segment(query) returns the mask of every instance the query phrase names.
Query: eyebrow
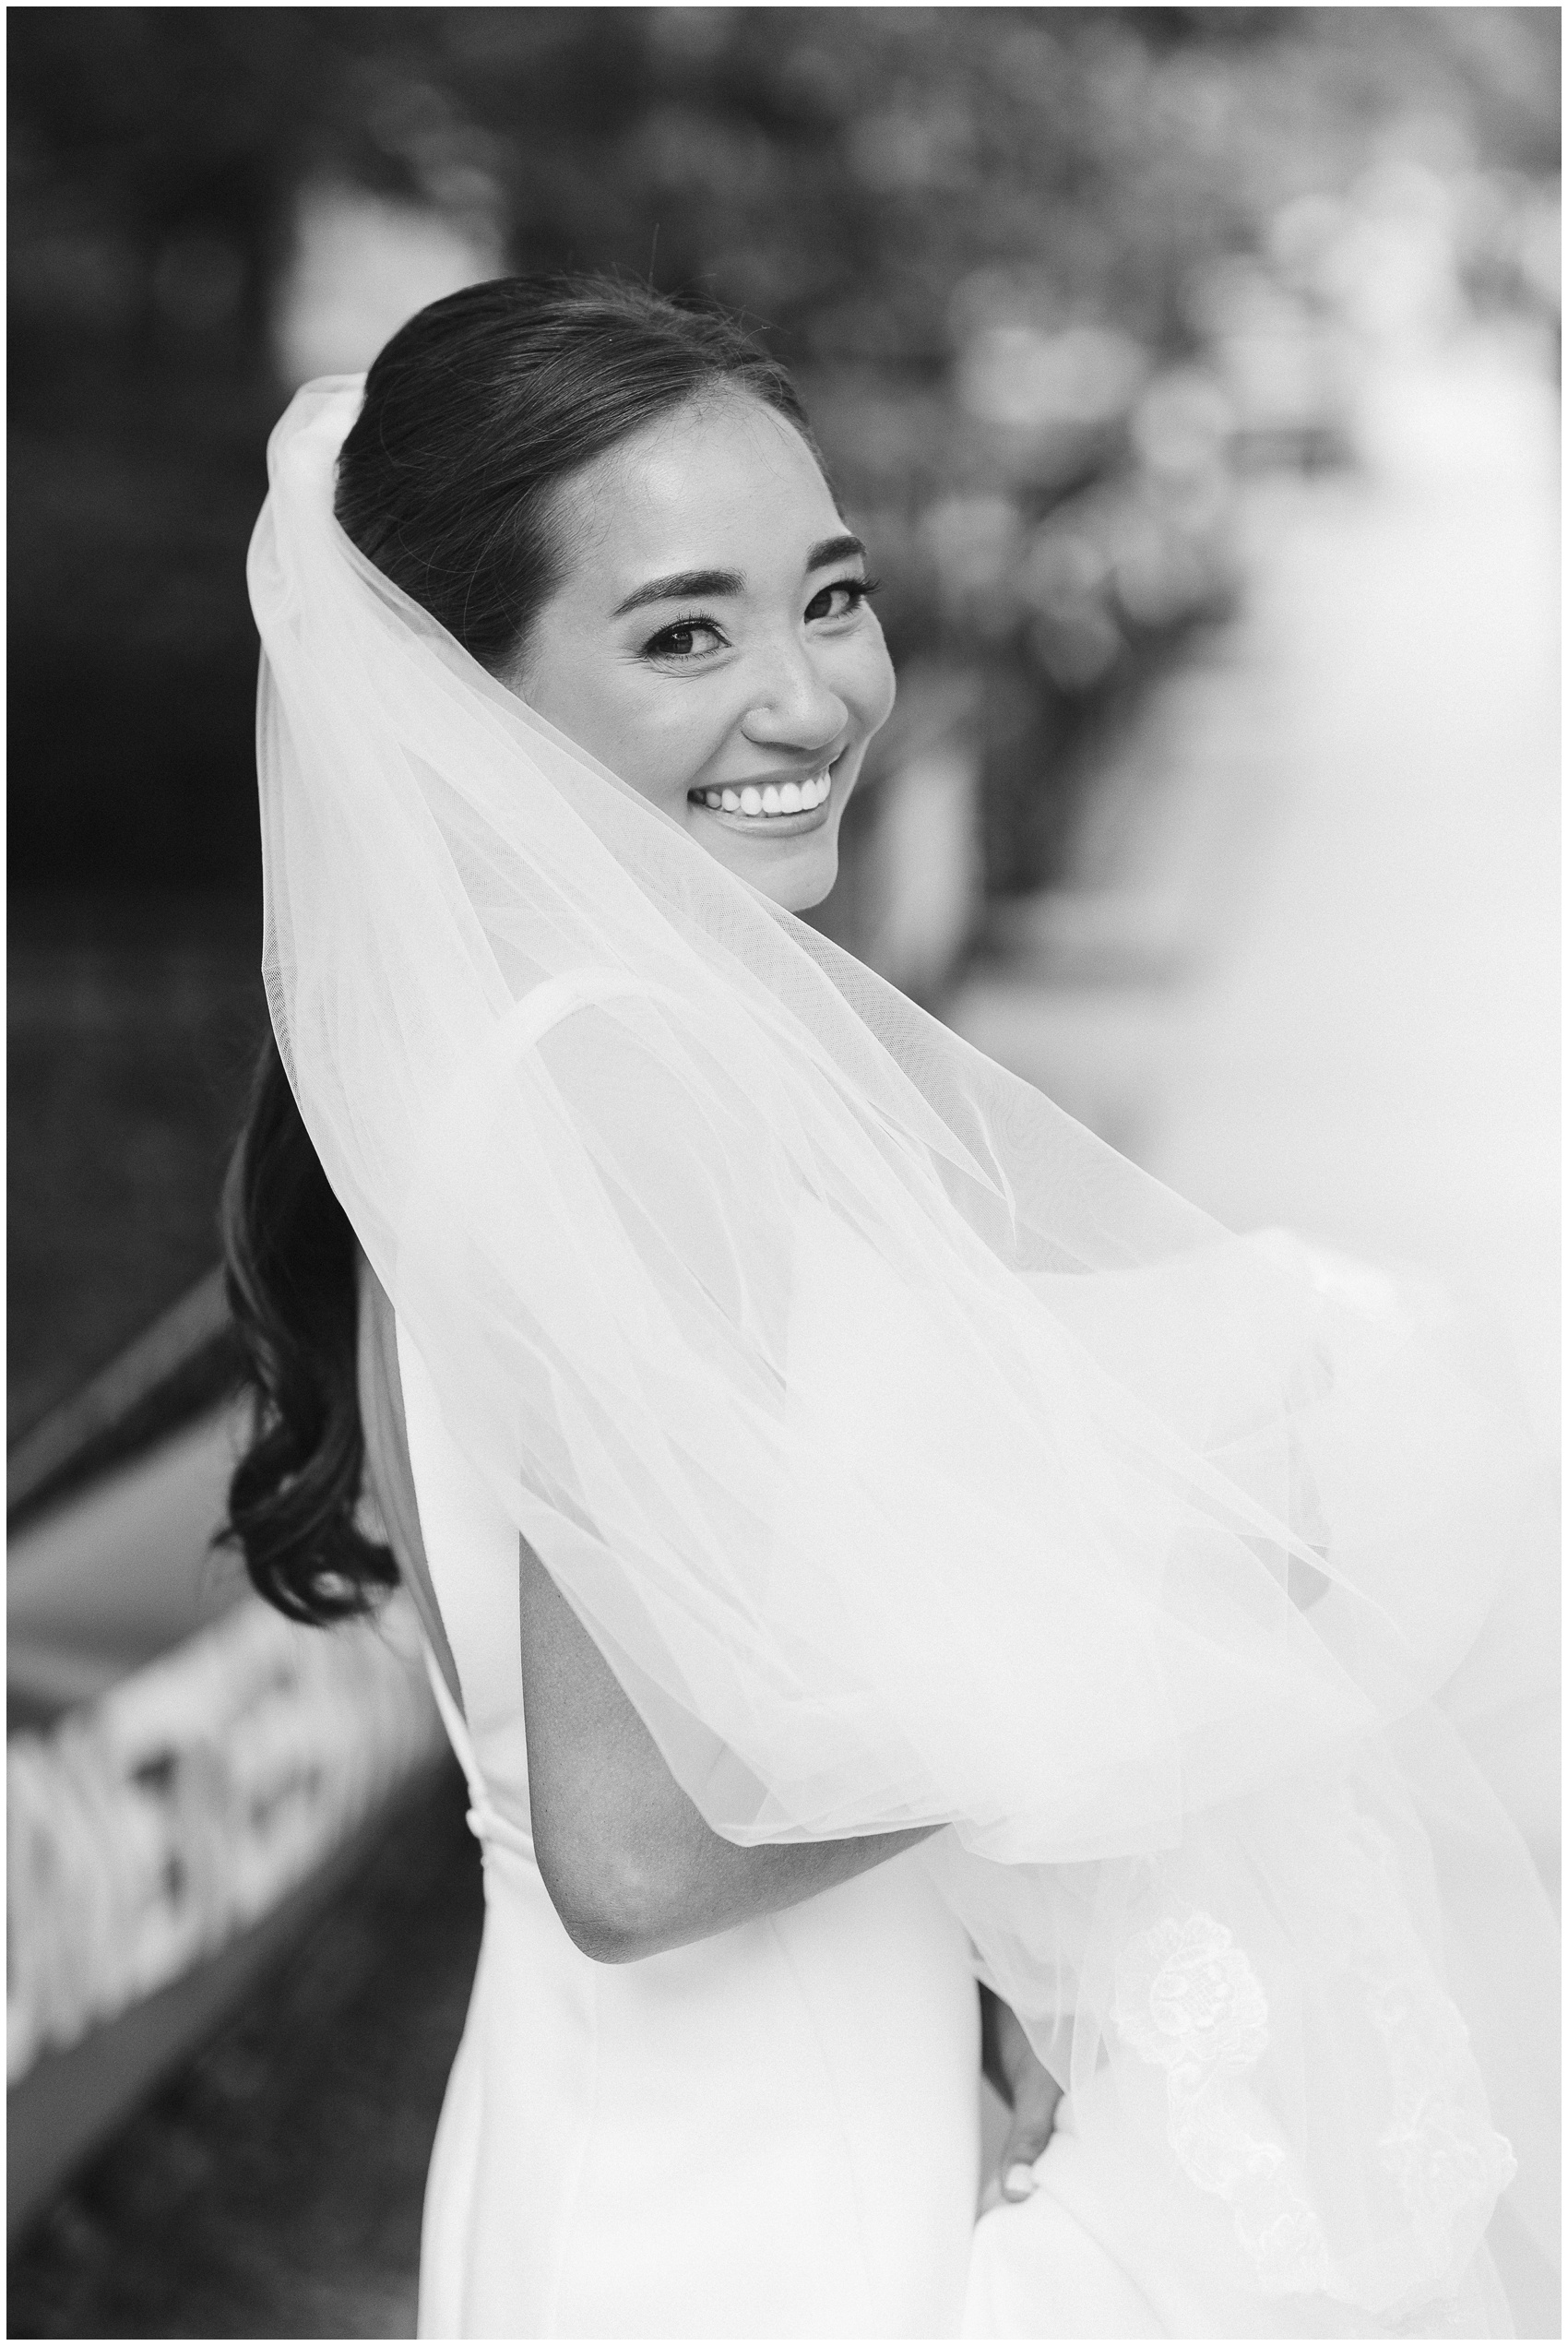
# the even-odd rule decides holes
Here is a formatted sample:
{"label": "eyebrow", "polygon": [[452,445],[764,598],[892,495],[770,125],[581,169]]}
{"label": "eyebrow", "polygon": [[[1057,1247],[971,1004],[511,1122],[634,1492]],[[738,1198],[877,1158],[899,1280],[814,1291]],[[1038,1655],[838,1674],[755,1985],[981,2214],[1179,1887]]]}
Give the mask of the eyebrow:
{"label": "eyebrow", "polygon": [[[617,618],[640,607],[659,601],[738,594],[744,589],[744,578],[740,572],[713,569],[698,569],[671,574],[644,584],[622,601],[612,615]],[[854,535],[843,534],[818,542],[808,554],[805,566],[809,573],[843,560],[864,556],[864,544]]]}

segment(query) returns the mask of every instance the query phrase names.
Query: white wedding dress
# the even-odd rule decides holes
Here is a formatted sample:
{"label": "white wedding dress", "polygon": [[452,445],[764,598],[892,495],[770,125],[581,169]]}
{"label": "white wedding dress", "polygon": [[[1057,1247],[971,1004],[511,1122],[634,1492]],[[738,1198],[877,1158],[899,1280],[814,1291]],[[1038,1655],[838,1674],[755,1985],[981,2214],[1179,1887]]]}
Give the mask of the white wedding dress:
{"label": "white wedding dress", "polygon": [[[1266,2308],[1229,2286],[1222,2244],[1194,2260],[1191,2203],[1174,2206],[1158,2162],[1115,2114],[1063,2099],[1032,2198],[974,2216],[980,2164],[975,1952],[915,1851],[786,1911],[623,1967],[592,1962],[565,1935],[532,1856],[522,1692],[517,1536],[445,1429],[428,1369],[370,1279],[362,1289],[360,1386],[372,1486],[417,1603],[449,1652],[462,1709],[428,1652],[431,1680],[468,1782],[484,1866],[485,1927],[471,2003],[434,2144],[423,2217],[419,2327],[422,2337],[952,2336],[1058,2338],[1345,2334],[1345,2321],[1290,2295]],[[1486,2335],[1515,2328],[1494,2283],[1484,2309]],[[1516,2291],[1515,2307],[1552,2302],[1544,2274]],[[1437,2307],[1411,2333],[1442,2334]],[[1556,2334],[1550,2312],[1525,2334]]]}
{"label": "white wedding dress", "polygon": [[461,1715],[433,1670],[449,1732],[468,1776],[483,1857],[486,1923],[472,1999],[438,2128],[424,2209],[419,2325],[421,2337],[949,2336],[960,2330],[978,2183],[978,1999],[968,1939],[919,1864],[901,1857],[783,1912],[624,1967],[592,1962],[566,1936],[530,1848],[518,1619],[517,1536],[446,1434],[425,1365],[400,1328],[398,1341],[409,1450],[426,1559],[462,1691]]}

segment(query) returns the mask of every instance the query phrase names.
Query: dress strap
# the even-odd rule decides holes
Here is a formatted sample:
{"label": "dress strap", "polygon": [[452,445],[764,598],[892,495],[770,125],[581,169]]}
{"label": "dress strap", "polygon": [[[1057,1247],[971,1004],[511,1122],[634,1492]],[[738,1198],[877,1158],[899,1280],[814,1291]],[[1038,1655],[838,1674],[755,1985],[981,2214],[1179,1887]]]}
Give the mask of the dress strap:
{"label": "dress strap", "polygon": [[357,1395],[364,1440],[365,1477],[380,1522],[418,1617],[428,1655],[434,1661],[452,1708],[461,1710],[461,1684],[436,1596],[425,1550],[411,1467],[395,1317],[390,1301],[362,1253],[358,1257]]}
{"label": "dress strap", "polygon": [[447,1735],[468,1782],[471,1797],[478,1799],[482,1793],[483,1779],[465,1721],[446,1685],[445,1676],[427,1639],[422,1634],[421,1648],[426,1673]]}
{"label": "dress strap", "polygon": [[534,1860],[534,1851],[530,1836],[497,1811],[488,1798],[484,1780],[467,1725],[445,1682],[444,1674],[428,1643],[422,1637],[421,1643],[425,1668],[440,1714],[468,1784],[470,1801],[466,1822],[481,1845],[495,1844]]}

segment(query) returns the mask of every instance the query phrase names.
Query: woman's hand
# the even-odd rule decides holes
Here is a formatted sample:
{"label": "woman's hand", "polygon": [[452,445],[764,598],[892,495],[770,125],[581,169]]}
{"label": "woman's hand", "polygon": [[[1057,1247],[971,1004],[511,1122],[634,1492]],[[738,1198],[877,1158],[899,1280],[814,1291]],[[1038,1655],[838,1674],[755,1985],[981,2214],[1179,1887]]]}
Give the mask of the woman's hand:
{"label": "woman's hand", "polygon": [[1001,2161],[1003,2197],[1020,2202],[1038,2187],[1031,2168],[1050,2141],[1063,2089],[1037,2057],[1015,2012],[983,1984],[980,1988],[982,2071],[1011,2109],[1012,2121]]}

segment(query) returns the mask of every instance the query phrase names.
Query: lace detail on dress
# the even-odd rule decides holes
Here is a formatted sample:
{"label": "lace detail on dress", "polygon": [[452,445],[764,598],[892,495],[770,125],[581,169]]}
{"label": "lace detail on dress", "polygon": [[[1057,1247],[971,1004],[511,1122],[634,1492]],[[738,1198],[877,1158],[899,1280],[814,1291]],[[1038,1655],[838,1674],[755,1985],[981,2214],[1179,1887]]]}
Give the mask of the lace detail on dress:
{"label": "lace detail on dress", "polygon": [[1122,2040],[1146,2060],[1167,2070],[1168,2140],[1192,2181],[1229,2203],[1237,2233],[1269,2296],[1311,2292],[1327,2286],[1328,2258],[1320,2221],[1293,2176],[1283,2143],[1251,2132],[1237,2112],[1232,2083],[1254,2066],[1269,2043],[1267,2000],[1256,1972],[1225,1924],[1197,1908],[1182,1916],[1168,1915],[1130,1941],[1118,1962],[1114,2022]]}
{"label": "lace detail on dress", "polygon": [[1435,2278],[1448,2268],[1455,2221],[1474,2204],[1494,2200],[1517,2170],[1511,2146],[1479,2110],[1457,2098],[1474,2079],[1467,2029],[1434,1976],[1400,1897],[1395,1849],[1385,1831],[1347,1802],[1346,1849],[1354,1855],[1347,1884],[1351,1893],[1352,1970],[1365,1983],[1367,2008],[1388,2061],[1394,2108],[1377,2141],[1381,2162],[1400,2190],[1422,2258]]}
{"label": "lace detail on dress", "polygon": [[[1454,2281],[1516,2167],[1510,2144],[1490,2126],[1463,2019],[1436,1976],[1408,1911],[1393,1840],[1346,1794],[1302,1828],[1315,1841],[1324,1895],[1316,1945],[1301,1950],[1303,1961],[1357,1987],[1386,2064],[1384,2121],[1375,2138],[1376,2157],[1398,2197],[1389,2212],[1392,2235],[1405,2214],[1403,2246],[1391,2236],[1388,2257],[1349,2267],[1332,2257],[1323,2222],[1262,2100],[1241,2083],[1270,2046],[1268,2001],[1256,1971],[1226,1925],[1199,1907],[1168,1913],[1127,1942],[1117,1962],[1114,2022],[1122,2042],[1167,2073],[1168,2141],[1189,2179],[1229,2204],[1237,2234],[1267,2296],[1319,2292],[1393,2316]],[[1462,2218],[1471,2238],[1455,2241]]]}

